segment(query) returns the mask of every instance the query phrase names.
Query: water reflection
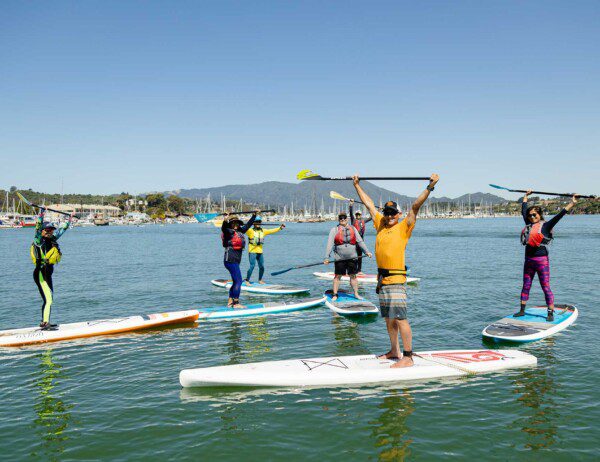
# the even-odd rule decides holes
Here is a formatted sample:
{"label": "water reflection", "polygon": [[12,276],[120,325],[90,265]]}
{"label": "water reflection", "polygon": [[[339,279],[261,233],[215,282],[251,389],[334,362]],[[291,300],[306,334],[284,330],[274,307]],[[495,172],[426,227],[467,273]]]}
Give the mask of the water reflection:
{"label": "water reflection", "polygon": [[60,382],[66,378],[60,365],[54,362],[52,358],[52,350],[48,349],[39,355],[40,363],[38,367],[39,375],[35,383],[37,391],[36,401],[34,407],[37,416],[34,421],[34,428],[39,435],[41,443],[41,450],[32,452],[32,456],[39,457],[50,460],[60,460],[68,437],[65,432],[71,420],[71,415],[70,411],[73,405],[64,403],[56,389]]}
{"label": "water reflection", "polygon": [[375,421],[369,422],[373,427],[372,435],[375,437],[375,446],[379,451],[378,460],[385,461],[402,461],[409,457],[411,452],[409,447],[413,440],[408,436],[409,430],[407,423],[408,417],[415,411],[415,401],[411,394],[406,390],[392,390],[390,396],[386,396],[377,407],[383,411]]}
{"label": "water reflection", "polygon": [[538,358],[538,367],[526,370],[514,380],[514,393],[518,395],[517,402],[525,408],[526,415],[516,420],[511,427],[521,429],[526,435],[525,447],[534,450],[549,448],[557,442],[558,436],[558,422],[561,417],[554,398],[560,390],[559,384],[555,382],[552,373],[557,366],[557,360],[554,354],[555,339],[548,338],[541,349],[534,353]]}
{"label": "water reflection", "polygon": [[[231,321],[229,327],[225,332],[226,341],[224,345],[226,353],[229,358],[226,364],[238,364],[244,362],[250,362],[254,359],[271,350],[271,336],[267,328],[267,321],[266,317],[259,317],[247,320],[243,324],[239,321]],[[242,336],[246,331],[250,338],[246,340]]]}
{"label": "water reflection", "polygon": [[335,348],[336,355],[368,354],[368,351],[364,345],[360,333],[358,324],[347,319],[341,316],[333,316],[331,322],[334,328]]}

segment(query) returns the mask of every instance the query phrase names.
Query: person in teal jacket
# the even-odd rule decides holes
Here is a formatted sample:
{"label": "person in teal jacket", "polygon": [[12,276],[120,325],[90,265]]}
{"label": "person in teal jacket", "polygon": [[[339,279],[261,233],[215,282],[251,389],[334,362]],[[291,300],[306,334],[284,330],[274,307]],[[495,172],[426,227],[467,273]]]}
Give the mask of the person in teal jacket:
{"label": "person in teal jacket", "polygon": [[58,228],[53,224],[49,222],[44,222],[44,210],[42,209],[37,219],[34,239],[30,251],[30,255],[35,266],[33,277],[42,298],[42,320],[39,327],[44,330],[52,330],[57,328],[57,324],[50,324],[50,318],[51,308],[53,301],[53,287],[52,276],[54,269],[54,265],[60,261],[62,255],[59,247],[57,241],[71,225],[72,215],[66,223],[61,224]]}

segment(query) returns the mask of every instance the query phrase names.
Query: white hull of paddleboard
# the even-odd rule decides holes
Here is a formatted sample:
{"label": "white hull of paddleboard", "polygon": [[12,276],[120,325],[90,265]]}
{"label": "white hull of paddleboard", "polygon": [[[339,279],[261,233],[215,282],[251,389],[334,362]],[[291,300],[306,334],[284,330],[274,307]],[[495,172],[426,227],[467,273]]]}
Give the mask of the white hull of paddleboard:
{"label": "white hull of paddleboard", "polygon": [[[524,343],[536,341],[553,335],[565,329],[574,323],[578,316],[578,309],[573,305],[555,305],[555,322],[549,322],[545,321],[545,317],[547,313],[547,307],[543,306],[527,308],[525,316],[514,318],[512,315],[501,319],[487,326],[482,332],[483,337],[497,341]],[[565,311],[559,308],[566,307]]]}
{"label": "white hull of paddleboard", "polygon": [[538,362],[535,356],[516,350],[444,350],[418,353],[414,358],[414,366],[402,368],[391,368],[393,360],[381,360],[372,355],[350,356],[339,356],[319,358],[285,360],[182,370],[179,376],[181,387],[333,387],[351,385],[394,383],[434,379],[497,371],[506,369],[535,366]]}
{"label": "white hull of paddleboard", "polygon": [[6,330],[0,332],[0,347],[14,347],[98,336],[115,334],[140,330],[171,324],[193,322],[198,318],[198,310],[188,310],[186,311],[170,312],[110,319],[64,324],[59,325],[57,330],[42,330],[38,327]]}
{"label": "white hull of paddleboard", "polygon": [[[361,275],[357,275],[357,279],[359,283],[372,284],[377,284],[377,276],[373,274],[367,274]],[[321,279],[332,280],[334,279],[334,272],[314,272],[313,275]],[[417,283],[422,279],[413,277],[407,277],[407,284],[413,284]],[[350,280],[349,276],[342,276],[340,280],[347,282]]]}
{"label": "white hull of paddleboard", "polygon": [[199,309],[199,316],[198,320],[220,320],[259,316],[286,313],[312,308],[324,303],[324,297],[319,298],[307,299],[291,302],[275,302],[260,304],[255,304],[247,305],[246,308],[239,308],[239,309],[224,307],[218,307]]}
{"label": "white hull of paddleboard", "polygon": [[[245,292],[261,294],[286,295],[290,295],[310,292],[310,289],[284,285],[272,284],[249,284],[245,282],[241,285],[241,290]],[[231,281],[220,279],[211,280],[211,284],[218,287],[229,289],[232,285]]]}

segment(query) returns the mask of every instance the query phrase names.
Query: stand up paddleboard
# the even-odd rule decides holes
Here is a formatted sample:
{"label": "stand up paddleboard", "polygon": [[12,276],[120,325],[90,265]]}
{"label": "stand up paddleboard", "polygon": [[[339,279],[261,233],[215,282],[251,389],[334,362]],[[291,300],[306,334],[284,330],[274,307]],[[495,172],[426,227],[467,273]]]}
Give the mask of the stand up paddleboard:
{"label": "stand up paddleboard", "polygon": [[375,315],[379,313],[378,308],[370,301],[363,299],[357,299],[354,295],[342,290],[338,290],[338,297],[336,301],[332,301],[332,290],[327,290],[325,293],[325,302],[326,306],[336,313],[342,315],[348,316],[365,315]]}
{"label": "stand up paddleboard", "polygon": [[64,324],[59,325],[55,330],[43,330],[38,327],[6,330],[0,332],[0,347],[17,347],[27,345],[106,335],[128,332],[151,328],[170,324],[192,322],[198,318],[198,310],[190,310],[186,311],[171,312],[120,318]]}
{"label": "stand up paddleboard", "polygon": [[[377,274],[357,274],[357,279],[359,283],[370,284],[377,284]],[[321,279],[333,280],[335,275],[334,272],[314,272],[313,275]],[[413,277],[407,277],[407,284],[413,284],[417,283],[422,279]],[[349,276],[342,276],[341,279],[343,281],[349,281]]]}
{"label": "stand up paddleboard", "polygon": [[324,297],[307,299],[290,302],[273,302],[261,304],[255,304],[247,305],[243,308],[215,307],[199,309],[199,320],[216,320],[240,318],[292,312],[315,307],[323,303]]}
{"label": "stand up paddleboard", "polygon": [[378,358],[372,355],[327,357],[323,358],[296,359],[182,370],[179,375],[181,387],[301,387],[305,386],[318,387],[333,387],[347,385],[373,384],[424,380],[491,372],[505,369],[534,366],[538,363],[536,357],[524,352],[513,350],[494,351],[490,350],[448,350],[423,352],[413,355],[414,365],[410,367],[391,368],[395,361]]}
{"label": "stand up paddleboard", "polygon": [[522,342],[529,342],[539,340],[552,335],[566,328],[575,322],[578,316],[578,309],[573,305],[555,305],[554,321],[550,322],[546,321],[547,313],[547,306],[527,308],[524,316],[520,317],[509,316],[501,319],[486,327],[482,333],[483,337],[499,341]]}
{"label": "stand up paddleboard", "polygon": [[[248,284],[245,280],[241,286],[241,290],[246,292],[253,293],[266,294],[289,295],[304,293],[309,292],[310,289],[278,284],[261,284],[257,283],[253,284]],[[218,287],[229,289],[232,285],[232,281],[223,279],[216,279],[211,281],[212,284]]]}

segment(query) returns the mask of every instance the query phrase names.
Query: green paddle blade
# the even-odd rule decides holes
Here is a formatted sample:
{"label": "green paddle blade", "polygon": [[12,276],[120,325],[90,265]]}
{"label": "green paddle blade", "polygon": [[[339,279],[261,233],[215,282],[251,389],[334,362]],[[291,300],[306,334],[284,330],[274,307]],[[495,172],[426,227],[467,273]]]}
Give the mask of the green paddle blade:
{"label": "green paddle blade", "polygon": [[351,200],[334,191],[330,191],[330,197],[334,199],[343,200]]}
{"label": "green paddle blade", "polygon": [[301,170],[297,175],[297,179],[300,180],[317,180],[323,178],[319,175],[314,173],[310,170]]}
{"label": "green paddle blade", "polygon": [[29,206],[33,206],[32,205],[21,193],[17,191],[16,193],[17,195],[21,200],[22,201]]}

